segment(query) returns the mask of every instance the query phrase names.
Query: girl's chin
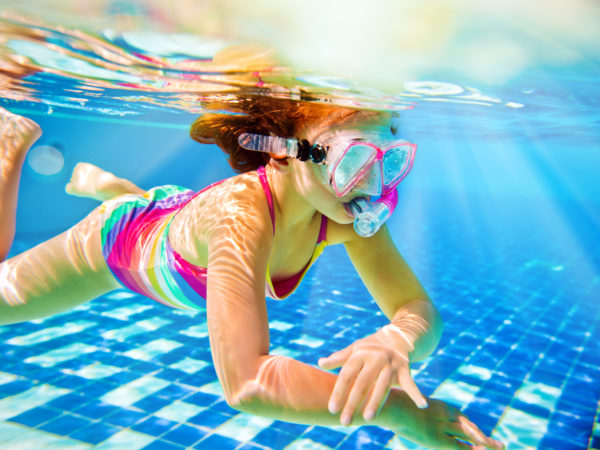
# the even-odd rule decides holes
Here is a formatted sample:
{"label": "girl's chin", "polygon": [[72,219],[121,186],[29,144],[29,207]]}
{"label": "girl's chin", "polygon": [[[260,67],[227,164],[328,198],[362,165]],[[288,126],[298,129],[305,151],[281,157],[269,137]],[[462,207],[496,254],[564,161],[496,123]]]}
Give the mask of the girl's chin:
{"label": "girl's chin", "polygon": [[349,203],[342,203],[340,204],[341,208],[338,209],[339,213],[337,214],[336,215],[335,221],[341,224],[349,224],[353,223],[354,219],[354,216],[351,211],[349,207]]}
{"label": "girl's chin", "polygon": [[350,202],[346,202],[348,203],[343,203],[343,206],[345,214],[349,221],[352,222],[354,219],[354,215],[351,210],[350,207]]}

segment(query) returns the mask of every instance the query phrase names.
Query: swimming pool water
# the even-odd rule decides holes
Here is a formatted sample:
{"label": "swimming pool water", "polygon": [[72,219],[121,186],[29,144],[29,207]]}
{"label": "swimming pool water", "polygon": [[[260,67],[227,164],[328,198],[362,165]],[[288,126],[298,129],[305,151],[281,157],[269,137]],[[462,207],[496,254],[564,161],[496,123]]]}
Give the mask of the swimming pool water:
{"label": "swimming pool water", "polygon": [[[506,442],[509,448],[570,449],[599,448],[600,441],[598,368],[600,364],[600,315],[597,304],[600,293],[600,276],[590,279],[580,268],[600,264],[597,253],[591,263],[584,251],[564,257],[563,246],[570,237],[542,219],[513,222],[513,217],[526,217],[533,208],[541,218],[559,208],[568,216],[590,248],[599,248],[600,232],[575,203],[533,200],[490,203],[486,197],[446,195],[434,190],[421,200],[433,207],[417,215],[404,211],[390,226],[404,254],[424,283],[446,322],[442,342],[432,357],[414,365],[414,376],[422,391],[459,406],[485,431]],[[0,445],[26,448],[78,448],[184,448],[410,448],[419,448],[378,427],[326,427],[298,425],[237,413],[226,405],[212,366],[204,314],[172,310],[127,291],[117,291],[66,314],[40,321],[1,327],[3,364],[0,374]],[[272,353],[291,356],[310,364],[386,323],[355,275],[341,247],[329,247],[293,297],[281,302],[268,301]],[[473,238],[489,232],[481,219],[491,212],[500,227],[491,240]],[[476,219],[454,213],[466,202],[481,215]],[[508,265],[513,269],[499,274],[497,269]],[[417,236],[426,236],[426,242],[418,242]]]}
{"label": "swimming pool water", "polygon": [[[581,67],[541,68],[513,79],[507,86],[478,90],[463,82],[413,82],[406,85],[401,100],[416,101],[416,109],[402,113],[402,136],[419,144],[414,169],[399,188],[399,207],[388,223],[394,240],[425,286],[445,321],[444,337],[433,356],[413,366],[413,376],[424,393],[444,399],[465,411],[482,429],[507,443],[509,449],[600,449],[600,253],[599,155],[597,66],[593,61]],[[238,413],[226,405],[212,366],[204,313],[178,312],[121,289],[70,312],[45,320],[0,327],[0,448],[172,448],[407,449],[419,448],[378,427],[324,427],[299,425]],[[29,46],[32,55],[68,72],[61,75],[39,72],[24,79],[41,102],[0,100],[1,105],[39,120],[45,130],[40,144],[57,145],[64,150],[64,168],[53,176],[43,176],[26,164],[22,183],[14,254],[67,227],[92,207],[94,202],[64,197],[63,186],[73,165],[80,160],[90,161],[144,186],[175,183],[198,189],[230,173],[218,148],[197,148],[186,135],[197,98],[176,92],[144,92],[104,86],[100,95],[92,88],[96,79],[78,79],[99,72],[62,53]],[[356,276],[341,247],[329,247],[292,297],[282,302],[268,301],[272,353],[291,356],[310,364],[385,325],[385,320]],[[53,45],[89,55],[79,40],[71,41],[62,31],[48,30]],[[344,90],[342,84],[318,77],[310,80]],[[149,76],[136,87],[153,87]],[[440,80],[453,80],[450,74],[438,74]]]}

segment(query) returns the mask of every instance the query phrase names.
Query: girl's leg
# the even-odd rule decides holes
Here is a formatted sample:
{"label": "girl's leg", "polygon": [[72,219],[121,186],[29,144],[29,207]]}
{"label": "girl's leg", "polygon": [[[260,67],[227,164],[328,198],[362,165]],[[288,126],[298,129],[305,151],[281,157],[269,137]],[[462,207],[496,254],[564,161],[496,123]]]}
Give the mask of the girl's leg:
{"label": "girl's leg", "polygon": [[100,201],[104,201],[123,194],[131,194],[144,195],[145,191],[130,181],[122,178],[117,177],[113,174],[105,171],[91,164],[82,162],[77,164],[74,169],[70,181],[66,187],[66,192],[73,195],[77,196],[93,198]]}
{"label": "girl's leg", "polygon": [[14,238],[15,230],[16,211],[18,192],[21,171],[27,152],[31,146],[41,135],[41,128],[33,121],[24,117],[13,114],[0,107],[0,261],[4,260],[10,249]]}
{"label": "girl's leg", "polygon": [[113,276],[106,264],[102,254],[100,233],[103,217],[100,212],[102,206],[95,210],[83,220],[67,231],[51,239],[0,264],[0,325],[30,320],[48,316],[65,311],[95,298],[120,286]]}
{"label": "girl's leg", "polygon": [[[100,212],[102,205],[69,230],[39,245],[0,264],[0,325],[41,318],[71,309],[120,286],[106,265],[101,249],[100,234],[103,218]],[[5,260],[14,236],[17,196],[21,169],[28,149],[42,133],[40,127],[30,119],[13,114],[0,107],[0,261]],[[123,193],[145,193],[140,188],[90,165],[79,165],[73,176],[73,193],[104,199]]]}

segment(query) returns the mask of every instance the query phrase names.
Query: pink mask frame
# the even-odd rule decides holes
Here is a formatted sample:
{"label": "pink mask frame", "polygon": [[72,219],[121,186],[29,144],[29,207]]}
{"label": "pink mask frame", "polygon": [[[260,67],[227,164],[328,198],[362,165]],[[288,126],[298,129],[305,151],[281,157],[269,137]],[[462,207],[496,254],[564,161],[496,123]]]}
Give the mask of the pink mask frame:
{"label": "pink mask frame", "polygon": [[[382,148],[372,143],[362,140],[353,140],[343,151],[330,166],[329,172],[331,177],[331,185],[336,195],[341,197],[347,194],[354,188],[361,192],[360,186],[378,184],[376,191],[370,188],[370,192],[363,192],[372,195],[385,195],[395,189],[398,185],[408,174],[412,168],[416,151],[416,144],[403,140],[394,141]],[[373,150],[368,160],[362,164],[360,168],[352,175],[350,180],[343,186],[338,186],[335,175],[336,171],[344,161],[344,158],[352,148],[357,145],[369,147]],[[388,152],[394,149],[400,149],[408,154],[407,158],[398,172],[392,179],[393,180],[385,184],[385,157]],[[378,178],[380,182],[372,182]],[[377,172],[372,172],[374,168]]]}

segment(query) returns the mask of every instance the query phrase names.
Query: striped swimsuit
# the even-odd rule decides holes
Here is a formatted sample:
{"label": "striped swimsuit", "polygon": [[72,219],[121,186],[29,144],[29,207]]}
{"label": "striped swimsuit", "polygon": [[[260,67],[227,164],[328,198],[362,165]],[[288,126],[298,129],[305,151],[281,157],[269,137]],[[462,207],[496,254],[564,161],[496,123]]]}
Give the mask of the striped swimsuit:
{"label": "striped swimsuit", "polygon": [[[143,196],[129,194],[120,196],[103,203],[103,224],[101,232],[103,254],[108,266],[117,280],[126,287],[138,293],[172,307],[191,310],[205,307],[207,279],[207,269],[188,262],[172,248],[168,240],[169,229],[175,215],[197,195],[220,183],[218,182],[197,193],[181,187],[170,185],[153,188]],[[322,216],[319,234],[313,255],[302,271],[286,279],[273,283],[268,266],[265,287],[267,296],[277,299],[285,298],[294,291],[309,268],[316,260],[326,246],[327,218]],[[256,170],[268,203],[273,228],[275,232],[275,216],[273,199],[264,168]]]}

